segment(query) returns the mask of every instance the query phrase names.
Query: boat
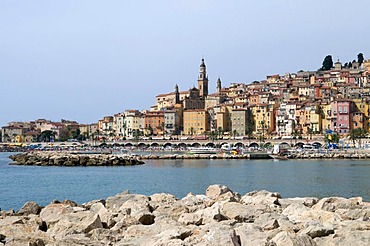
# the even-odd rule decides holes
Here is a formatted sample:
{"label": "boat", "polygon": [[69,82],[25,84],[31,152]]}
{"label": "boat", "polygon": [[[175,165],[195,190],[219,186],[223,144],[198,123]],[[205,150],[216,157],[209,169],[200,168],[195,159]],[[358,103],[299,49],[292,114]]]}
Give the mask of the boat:
{"label": "boat", "polygon": [[269,156],[275,160],[288,160],[288,157],[281,154],[284,152],[281,150],[279,145],[277,144],[275,145],[274,146],[271,155],[269,152]]}
{"label": "boat", "polygon": [[207,147],[190,147],[192,148],[188,148],[188,153],[191,154],[215,154],[219,152],[219,150],[215,148]]}
{"label": "boat", "polygon": [[269,156],[273,158],[275,160],[288,160],[288,157],[282,155],[276,154],[270,154]]}

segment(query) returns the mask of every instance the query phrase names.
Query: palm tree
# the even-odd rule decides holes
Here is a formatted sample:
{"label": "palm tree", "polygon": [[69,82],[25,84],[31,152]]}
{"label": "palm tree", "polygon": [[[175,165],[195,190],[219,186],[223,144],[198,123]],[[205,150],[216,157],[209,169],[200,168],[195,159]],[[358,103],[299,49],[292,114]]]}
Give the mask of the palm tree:
{"label": "palm tree", "polygon": [[190,135],[193,136],[195,131],[194,127],[191,127],[190,130]]}
{"label": "palm tree", "polygon": [[336,132],[331,133],[333,134],[327,134],[325,137],[325,142],[330,143],[328,144],[333,143],[338,143],[340,138],[339,134]]}
{"label": "palm tree", "polygon": [[16,142],[16,139],[18,135],[15,133],[13,133],[12,136],[12,142]]}
{"label": "palm tree", "polygon": [[358,128],[354,129],[350,130],[350,131],[348,135],[350,140],[352,140],[353,146],[355,146],[355,143],[357,139],[361,139],[361,138],[365,137],[366,133],[362,128]]}
{"label": "palm tree", "polygon": [[251,121],[249,121],[245,128],[246,136],[247,134],[249,141],[252,137],[253,131],[253,126]]}
{"label": "palm tree", "polygon": [[4,140],[5,142],[9,142],[10,140],[9,139],[10,137],[8,133],[5,133],[4,136]]}
{"label": "palm tree", "polygon": [[141,138],[139,137],[142,136],[142,133],[139,129],[135,129],[134,131],[133,129],[133,136],[135,141],[137,141]]}
{"label": "palm tree", "polygon": [[218,127],[218,133],[219,139],[221,139],[223,134],[223,131],[222,127]]}
{"label": "palm tree", "polygon": [[212,141],[217,139],[217,133],[215,131],[211,131],[209,135],[209,136]]}

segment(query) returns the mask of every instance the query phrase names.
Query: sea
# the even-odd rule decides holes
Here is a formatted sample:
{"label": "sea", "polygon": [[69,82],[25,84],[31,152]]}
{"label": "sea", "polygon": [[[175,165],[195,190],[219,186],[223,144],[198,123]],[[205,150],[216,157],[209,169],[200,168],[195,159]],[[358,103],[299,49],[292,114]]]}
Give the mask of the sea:
{"label": "sea", "polygon": [[214,184],[223,184],[242,195],[255,190],[266,190],[280,193],[283,198],[294,197],[331,197],[338,196],[347,198],[361,196],[366,201],[370,201],[370,161],[366,160],[290,160],[286,161],[264,160],[145,160],[145,165],[120,167],[61,167],[23,166],[9,165],[12,161],[8,158],[12,153],[0,153],[0,210],[13,210],[17,211],[28,201],[34,201],[40,205],[45,206],[55,199],[61,201],[67,199],[80,203],[106,198],[128,190],[131,193],[150,195],[157,193],[170,193],[181,199],[189,193],[204,194],[208,186]]}

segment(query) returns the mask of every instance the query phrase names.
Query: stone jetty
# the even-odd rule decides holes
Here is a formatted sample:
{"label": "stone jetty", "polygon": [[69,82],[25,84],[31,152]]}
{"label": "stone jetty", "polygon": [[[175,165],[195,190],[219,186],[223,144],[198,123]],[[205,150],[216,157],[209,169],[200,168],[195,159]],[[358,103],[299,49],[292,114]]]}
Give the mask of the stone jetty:
{"label": "stone jetty", "polygon": [[155,194],[148,196],[126,192],[101,200],[90,201],[81,205],[69,200],[60,202],[55,200],[43,208],[34,202],[28,202],[18,211],[0,211],[0,245],[29,245],[33,246],[54,245],[146,245],[150,246],[169,245],[189,245],[236,246],[241,245],[282,246],[327,246],[370,245],[370,203],[364,201],[359,197],[352,198],[332,197],[319,199],[314,197],[296,198],[282,198],[278,192],[254,191],[241,195],[222,185],[210,185],[203,195],[189,194],[181,199],[169,194]]}
{"label": "stone jetty", "polygon": [[28,153],[22,153],[10,156],[9,158],[15,162],[10,164],[19,165],[27,165],[50,166],[122,166],[139,165],[145,163],[137,157],[125,155],[96,154],[77,154],[66,152],[30,152]]}

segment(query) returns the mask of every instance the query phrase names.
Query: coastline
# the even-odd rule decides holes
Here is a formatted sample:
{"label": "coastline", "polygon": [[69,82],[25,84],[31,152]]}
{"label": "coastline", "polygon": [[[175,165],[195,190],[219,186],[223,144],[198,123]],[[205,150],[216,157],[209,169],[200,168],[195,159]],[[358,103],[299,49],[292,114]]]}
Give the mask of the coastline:
{"label": "coastline", "polygon": [[254,191],[241,195],[222,185],[210,185],[204,194],[195,195],[191,193],[180,199],[170,194],[159,193],[148,196],[124,192],[103,200],[96,200],[81,204],[68,200],[60,202],[55,200],[45,207],[41,207],[33,202],[28,202],[18,211],[0,211],[0,245],[111,245],[278,245],[364,245],[370,241],[369,225],[370,217],[370,203],[363,201],[361,197],[348,198],[330,197],[319,199],[314,197],[290,198],[282,198],[278,192]]}
{"label": "coastline", "polygon": [[339,151],[311,151],[293,152],[283,156],[285,158],[276,158],[276,155],[273,155],[266,152],[257,151],[238,154],[222,153],[222,152],[207,154],[190,154],[186,152],[180,152],[170,153],[161,151],[144,153],[128,152],[124,154],[118,152],[114,153],[110,150],[93,151],[39,151],[23,152],[9,156],[13,161],[12,165],[24,165],[47,166],[119,166],[140,165],[145,163],[145,160],[154,160],[158,159],[163,160],[185,160],[208,159],[244,159],[248,160],[269,159],[279,160],[300,159],[310,159],[314,160],[321,159],[370,159],[370,151],[365,150]]}

